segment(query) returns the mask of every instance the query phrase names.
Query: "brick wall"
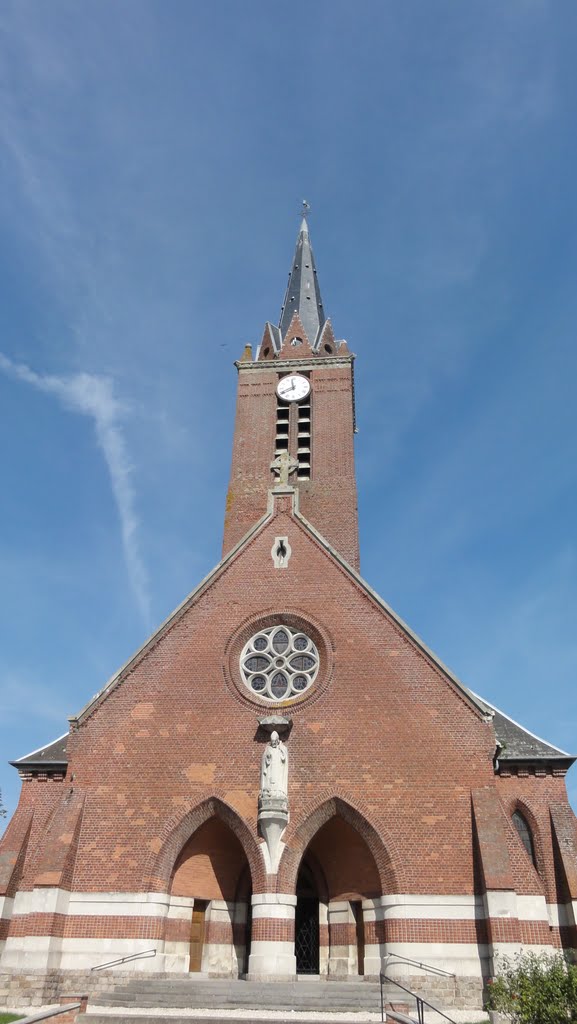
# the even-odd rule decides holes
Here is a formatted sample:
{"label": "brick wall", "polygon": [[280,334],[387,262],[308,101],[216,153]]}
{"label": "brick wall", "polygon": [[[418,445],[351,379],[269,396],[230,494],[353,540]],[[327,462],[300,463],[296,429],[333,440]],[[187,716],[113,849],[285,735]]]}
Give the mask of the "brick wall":
{"label": "brick wall", "polygon": [[[352,358],[335,358],[334,362],[329,359],[296,362],[293,371],[306,373],[311,379],[312,435],[312,469],[310,481],[300,481],[299,488],[302,513],[351,565],[358,568],[359,560],[356,483],[354,470],[352,368]],[[226,506],[223,554],[227,553],[266,511],[268,490],[275,481],[269,465],[274,457],[277,401],[275,389],[281,374],[288,371],[268,364],[241,362],[239,368],[237,403],[231,474]],[[294,423],[291,438],[291,453],[296,454]]]}
{"label": "brick wall", "polygon": [[[75,789],[86,796],[72,885],[76,890],[141,891],[169,834],[193,807],[209,797],[218,796],[254,836],[263,737],[256,733],[256,717],[271,710],[244,690],[235,656],[223,667],[232,638],[246,620],[292,608],[304,620],[322,617],[326,648],[323,663],[331,678],[321,678],[306,697],[289,706],[295,724],[289,739],[291,820],[284,840],[300,855],[312,837],[301,828],[335,793],[373,826],[374,855],[395,866],[388,881],[400,891],[473,892],[470,789],[479,784],[492,784],[493,731],[399,627],[349,578],[293,517],[283,513],[269,523],[241,554],[128,673],[70,738],[70,764]],[[288,534],[293,551],[289,571],[274,570],[270,551],[275,534]],[[31,886],[36,876],[37,850],[33,843],[24,871],[24,885]],[[323,604],[319,609],[319,579],[323,579]]]}
{"label": "brick wall", "polygon": [[[20,807],[35,810],[19,888],[31,890],[56,850],[62,885],[81,893],[168,892],[176,861],[193,832],[214,816],[225,822],[199,831],[180,861],[182,888],[193,888],[186,864],[188,852],[204,860],[206,896],[230,897],[241,847],[249,865],[253,892],[294,893],[300,861],[309,847],[332,892],[359,897],[368,893],[473,894],[480,889],[474,854],[471,791],[485,788],[497,794],[514,887],[520,894],[544,894],[556,903],[559,885],[547,808],[552,801],[567,802],[562,778],[495,778],[492,762],[495,743],[493,729],[434,662],[290,512],[284,499],[275,514],[125,672],[70,736],[68,778],[64,786],[39,780],[24,783]],[[261,755],[266,739],[256,720],[274,709],[244,689],[237,658],[248,631],[285,619],[306,625],[321,653],[321,671],[312,689],[287,707],[273,708],[292,717],[293,727],[286,741],[289,754],[290,819],[278,876],[266,876],[256,824]],[[162,927],[153,919],[112,918],[87,921],[61,915],[27,920],[17,913],[9,926],[9,934],[94,935],[124,937],[162,935]],[[473,941],[479,930],[468,923],[419,922],[417,914],[413,923],[391,923],[391,941]],[[536,829],[540,870],[535,872],[509,820],[520,798]],[[275,535],[287,535],[293,552],[288,570],[275,570],[270,552]],[[524,941],[543,941],[542,926],[524,926]],[[218,846],[222,854],[221,869],[212,868],[209,888],[208,859]]]}
{"label": "brick wall", "polygon": [[177,895],[190,896],[205,900],[217,899],[233,901],[236,897],[238,883],[247,862],[242,846],[230,828],[218,819],[210,819],[196,832],[185,846],[178,859],[172,884],[172,892]]}

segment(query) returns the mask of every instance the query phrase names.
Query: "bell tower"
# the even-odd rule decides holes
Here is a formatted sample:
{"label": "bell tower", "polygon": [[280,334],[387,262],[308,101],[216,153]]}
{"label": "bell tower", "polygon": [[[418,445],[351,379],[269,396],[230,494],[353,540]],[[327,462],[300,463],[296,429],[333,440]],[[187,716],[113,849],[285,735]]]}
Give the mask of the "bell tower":
{"label": "bell tower", "polygon": [[260,346],[254,355],[249,345],[238,363],[238,388],[231,474],[226,506],[223,555],[229,551],[267,510],[268,489],[276,482],[271,465],[285,451],[291,456],[289,483],[299,489],[299,510],[349,564],[359,570],[359,556],[356,483],[354,465],[354,358],[345,341],[336,341],[330,321],[325,316],[306,218],[302,220],[278,326],[267,321]]}

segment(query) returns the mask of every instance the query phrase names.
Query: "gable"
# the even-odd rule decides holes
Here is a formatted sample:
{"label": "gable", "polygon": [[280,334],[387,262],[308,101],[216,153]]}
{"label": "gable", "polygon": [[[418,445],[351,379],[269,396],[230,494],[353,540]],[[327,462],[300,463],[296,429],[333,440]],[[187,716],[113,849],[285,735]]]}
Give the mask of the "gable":
{"label": "gable", "polygon": [[[323,652],[324,666],[321,678],[307,699],[318,699],[325,691],[349,684],[354,675],[356,698],[370,700],[375,708],[417,700],[433,708],[444,693],[484,724],[491,716],[348,564],[338,555],[293,506],[294,493],[291,487],[275,492],[270,511],[164,623],[157,632],[82,711],[73,724],[85,723],[121,685],[124,692],[122,703],[143,701],[148,687],[177,690],[183,685],[192,687],[199,700],[208,677],[214,693],[222,694],[225,680],[235,699],[248,698],[251,711],[273,710],[280,705],[256,703],[232,678],[235,674],[235,661],[251,630],[259,628],[258,623],[289,615],[309,624]],[[291,556],[285,569],[276,567],[272,549],[279,535],[287,538]],[[296,714],[307,702],[304,698],[289,705]],[[355,652],[364,650],[361,661]]]}

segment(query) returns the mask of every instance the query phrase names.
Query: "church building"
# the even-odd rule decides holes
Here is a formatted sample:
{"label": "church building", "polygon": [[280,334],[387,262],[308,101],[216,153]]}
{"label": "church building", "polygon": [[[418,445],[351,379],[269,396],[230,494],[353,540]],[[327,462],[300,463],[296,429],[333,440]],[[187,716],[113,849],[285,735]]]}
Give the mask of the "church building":
{"label": "church building", "polygon": [[302,221],[278,327],[268,322],[257,350],[247,346],[237,364],[238,394],[221,561],[93,699],[71,719],[65,736],[12,763],[23,781],[19,804],[0,844],[0,978],[38,978],[46,985],[88,978],[91,967],[151,950],[156,955],[125,962],[118,971],[159,973],[169,979],[194,973],[230,978],[377,977],[385,961],[413,990],[433,991],[422,963],[455,974],[469,1006],[478,1008],[497,953],[577,948],[577,827],[563,780],[574,758],[534,735],[466,688],[360,575],[354,454],[355,406],[354,357],[325,314],[307,223]]}

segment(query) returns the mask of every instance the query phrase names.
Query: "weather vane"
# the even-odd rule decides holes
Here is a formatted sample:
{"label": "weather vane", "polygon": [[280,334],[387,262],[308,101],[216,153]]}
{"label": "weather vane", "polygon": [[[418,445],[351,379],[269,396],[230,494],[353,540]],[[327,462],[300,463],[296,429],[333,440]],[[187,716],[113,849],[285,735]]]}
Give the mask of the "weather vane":
{"label": "weather vane", "polygon": [[310,205],[306,199],[303,199],[302,204],[302,216],[306,219],[309,213],[311,208]]}

